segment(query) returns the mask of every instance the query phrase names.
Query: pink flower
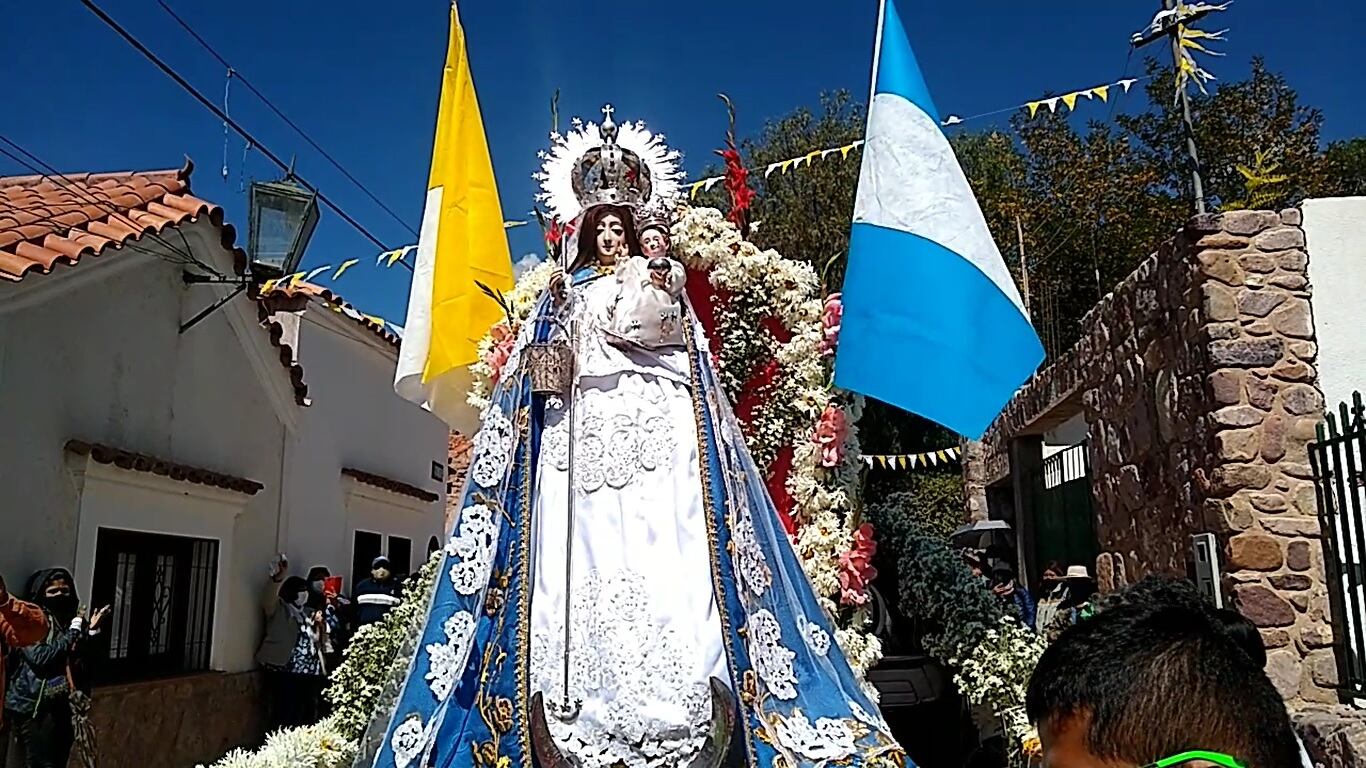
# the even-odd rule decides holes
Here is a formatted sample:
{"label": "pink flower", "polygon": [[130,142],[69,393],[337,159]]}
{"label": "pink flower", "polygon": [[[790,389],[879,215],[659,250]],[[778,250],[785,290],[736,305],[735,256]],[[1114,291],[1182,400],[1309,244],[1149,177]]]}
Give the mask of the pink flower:
{"label": "pink flower", "polygon": [[841,590],[841,602],[846,605],[855,606],[863,606],[869,602],[868,585],[877,577],[877,570],[872,566],[871,562],[877,548],[872,525],[865,522],[855,533],[853,545],[850,550],[840,555],[840,570],[839,579]]}
{"label": "pink flower", "polygon": [[823,355],[828,356],[833,354],[837,346],[842,323],[842,293],[836,293],[829,296],[825,301],[821,318],[823,334],[821,347]]}
{"label": "pink flower", "polygon": [[848,428],[847,417],[843,409],[834,404],[829,404],[826,408],[817,424],[814,440],[821,448],[821,465],[828,468],[837,467],[843,459]]}
{"label": "pink flower", "polygon": [[506,324],[500,323],[491,329],[490,334],[494,343],[484,358],[484,362],[491,369],[491,381],[495,385],[499,382],[503,368],[506,364],[511,354],[515,341],[515,335]]}

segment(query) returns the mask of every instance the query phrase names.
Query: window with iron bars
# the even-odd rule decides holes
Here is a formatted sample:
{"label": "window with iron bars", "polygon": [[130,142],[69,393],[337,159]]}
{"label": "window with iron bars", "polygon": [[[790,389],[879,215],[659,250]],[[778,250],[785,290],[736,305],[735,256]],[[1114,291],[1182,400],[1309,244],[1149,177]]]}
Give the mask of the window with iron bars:
{"label": "window with iron bars", "polygon": [[219,541],[213,540],[103,528],[98,533],[91,606],[110,606],[111,612],[105,623],[106,639],[102,647],[108,657],[93,669],[96,681],[110,683],[170,676],[209,669],[217,580]]}

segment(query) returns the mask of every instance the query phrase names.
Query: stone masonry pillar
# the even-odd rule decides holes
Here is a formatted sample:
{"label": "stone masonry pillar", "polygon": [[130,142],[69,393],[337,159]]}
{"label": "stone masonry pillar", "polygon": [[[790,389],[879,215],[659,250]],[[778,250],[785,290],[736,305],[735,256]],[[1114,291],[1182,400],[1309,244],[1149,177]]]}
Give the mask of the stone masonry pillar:
{"label": "stone masonry pillar", "polygon": [[1268,672],[1287,701],[1335,701],[1336,675],[1314,488],[1307,447],[1323,412],[1323,399],[1317,384],[1315,340],[1307,275],[1308,258],[1299,210],[1280,212],[1240,211],[1197,219],[1198,238],[1194,255],[1198,262],[1211,410],[1208,427],[1213,455],[1208,476],[1194,479],[1206,488],[1206,521],[1225,541],[1225,587],[1241,611],[1258,626],[1268,649]]}

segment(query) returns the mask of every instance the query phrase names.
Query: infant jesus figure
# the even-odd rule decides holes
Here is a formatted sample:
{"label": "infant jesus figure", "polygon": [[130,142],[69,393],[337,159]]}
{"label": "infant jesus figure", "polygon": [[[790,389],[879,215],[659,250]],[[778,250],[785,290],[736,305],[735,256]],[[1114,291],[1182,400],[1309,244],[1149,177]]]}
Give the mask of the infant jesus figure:
{"label": "infant jesus figure", "polygon": [[686,277],[683,265],[670,256],[669,222],[667,216],[648,213],[641,216],[638,232],[642,255],[632,256],[617,268],[618,295],[614,305],[608,333],[617,344],[656,350],[684,347],[684,340],[681,319],[681,295],[685,285]]}

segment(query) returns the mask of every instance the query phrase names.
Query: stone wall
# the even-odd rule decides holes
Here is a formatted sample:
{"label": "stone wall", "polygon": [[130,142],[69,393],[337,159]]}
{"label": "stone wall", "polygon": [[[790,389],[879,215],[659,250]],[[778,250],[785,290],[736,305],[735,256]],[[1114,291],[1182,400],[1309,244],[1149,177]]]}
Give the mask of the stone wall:
{"label": "stone wall", "polygon": [[1101,552],[1094,567],[1102,589],[1113,589],[1152,573],[1188,574],[1192,533],[1214,532],[1224,546],[1225,593],[1260,627],[1269,649],[1269,673],[1287,699],[1331,701],[1334,670],[1315,502],[1307,449],[1323,406],[1315,368],[1316,357],[1304,237],[1298,209],[1280,213],[1245,211],[1196,217],[1111,292],[1084,319],[1080,341],[1025,385],[975,450],[965,453],[965,476],[975,488],[991,482],[993,457],[1008,455],[1011,442],[1035,434],[1080,408],[1088,424],[1096,530]]}
{"label": "stone wall", "polygon": [[170,679],[96,688],[93,700],[92,722],[96,731],[100,766],[139,766],[143,768],[180,768],[214,761],[233,748],[259,744],[263,735],[261,682],[258,673],[209,673]]}

